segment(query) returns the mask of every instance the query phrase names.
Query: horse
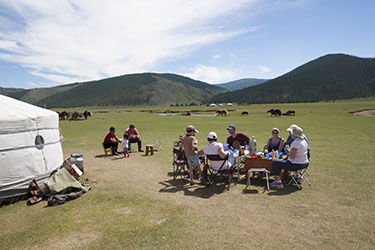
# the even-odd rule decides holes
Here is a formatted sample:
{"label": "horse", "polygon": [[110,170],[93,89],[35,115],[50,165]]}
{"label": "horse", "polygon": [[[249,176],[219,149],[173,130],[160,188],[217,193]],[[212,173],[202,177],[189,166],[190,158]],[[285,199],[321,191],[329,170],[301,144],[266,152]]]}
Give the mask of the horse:
{"label": "horse", "polygon": [[288,110],[286,113],[286,114],[291,115],[293,115],[294,116],[296,112],[293,110]]}
{"label": "horse", "polygon": [[227,116],[229,114],[228,110],[224,109],[219,109],[221,110],[217,110],[216,113],[221,116]]}
{"label": "horse", "polygon": [[282,114],[282,113],[280,109],[271,109],[266,112],[267,113],[271,113],[271,117],[274,116],[281,116]]}
{"label": "horse", "polygon": [[86,109],[83,113],[83,115],[85,118],[86,120],[88,116],[92,116],[92,113],[87,110]]}
{"label": "horse", "polygon": [[59,116],[59,119],[62,120],[68,120],[70,115],[68,112],[64,111],[63,112],[59,113],[61,112],[57,112]]}
{"label": "horse", "polygon": [[249,112],[247,111],[243,111],[241,114],[241,116],[245,116],[249,115]]}
{"label": "horse", "polygon": [[71,120],[83,120],[83,114],[80,113],[75,111],[75,112],[72,113],[70,121]]}

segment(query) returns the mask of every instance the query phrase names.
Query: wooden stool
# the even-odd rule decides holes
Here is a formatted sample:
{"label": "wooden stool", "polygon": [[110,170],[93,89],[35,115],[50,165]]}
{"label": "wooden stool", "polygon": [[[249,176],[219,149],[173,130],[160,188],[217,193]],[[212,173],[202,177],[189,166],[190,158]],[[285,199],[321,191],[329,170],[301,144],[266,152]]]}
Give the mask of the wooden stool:
{"label": "wooden stool", "polygon": [[106,148],[104,147],[104,143],[102,143],[102,146],[104,150],[105,155],[107,156],[109,154],[107,153],[112,154],[111,151],[112,153],[112,149],[110,148]]}
{"label": "wooden stool", "polygon": [[151,156],[152,155],[154,154],[154,150],[153,145],[146,145],[146,150],[145,155],[148,156],[149,152]]}

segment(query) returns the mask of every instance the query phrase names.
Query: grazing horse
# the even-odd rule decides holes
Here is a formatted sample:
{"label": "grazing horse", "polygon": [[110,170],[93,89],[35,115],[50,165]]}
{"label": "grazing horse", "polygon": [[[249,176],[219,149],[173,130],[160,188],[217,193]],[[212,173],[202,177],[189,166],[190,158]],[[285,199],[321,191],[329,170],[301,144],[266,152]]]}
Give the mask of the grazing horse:
{"label": "grazing horse", "polygon": [[286,114],[291,115],[293,115],[294,116],[296,112],[293,110],[288,110],[286,113]]}
{"label": "grazing horse", "polygon": [[68,112],[64,111],[63,112],[59,113],[61,112],[57,112],[59,115],[59,119],[62,120],[68,120],[70,115]]}
{"label": "grazing horse", "polygon": [[227,116],[229,114],[228,110],[224,109],[219,109],[221,110],[217,110],[216,113],[221,116]]}
{"label": "grazing horse", "polygon": [[71,119],[69,120],[83,120],[83,115],[81,113],[77,112],[73,112],[71,116]]}
{"label": "grazing horse", "polygon": [[249,112],[247,111],[243,111],[241,114],[241,116],[245,116],[249,115]]}
{"label": "grazing horse", "polygon": [[271,109],[266,112],[267,113],[271,113],[271,117],[274,116],[281,116],[282,113],[280,109]]}
{"label": "grazing horse", "polygon": [[83,115],[85,118],[86,120],[88,116],[92,116],[92,113],[87,110],[86,109],[83,113]]}

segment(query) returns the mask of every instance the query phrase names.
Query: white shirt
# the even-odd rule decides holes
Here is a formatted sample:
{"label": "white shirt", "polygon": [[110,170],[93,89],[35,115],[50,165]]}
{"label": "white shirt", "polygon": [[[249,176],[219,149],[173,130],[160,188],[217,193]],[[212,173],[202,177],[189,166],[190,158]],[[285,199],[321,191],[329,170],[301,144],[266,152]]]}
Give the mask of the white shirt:
{"label": "white shirt", "polygon": [[125,139],[123,139],[121,143],[122,143],[123,147],[124,148],[128,148],[128,144],[129,140]]}
{"label": "white shirt", "polygon": [[292,148],[296,148],[298,150],[294,159],[289,158],[289,161],[294,164],[305,164],[309,162],[308,159],[307,154],[308,150],[308,146],[307,142],[303,139],[299,138],[296,138],[292,143],[290,147]]}
{"label": "white shirt", "polygon": [[[221,147],[222,149],[223,147],[222,143],[214,142],[212,142],[205,146],[202,150],[204,151],[205,155],[218,155]],[[211,169],[215,170],[215,171],[219,170],[222,165],[224,161],[210,161],[210,165]],[[222,170],[226,169],[230,169],[232,166],[232,164],[230,162],[226,161],[221,169]]]}

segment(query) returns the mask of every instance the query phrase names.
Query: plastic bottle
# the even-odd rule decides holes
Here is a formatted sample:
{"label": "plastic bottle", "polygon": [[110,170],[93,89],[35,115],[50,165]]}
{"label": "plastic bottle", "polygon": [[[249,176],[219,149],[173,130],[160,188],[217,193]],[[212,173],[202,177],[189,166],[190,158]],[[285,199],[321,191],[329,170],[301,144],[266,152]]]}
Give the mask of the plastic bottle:
{"label": "plastic bottle", "polygon": [[250,152],[249,153],[249,148],[247,144],[245,144],[244,153],[244,155],[248,155]]}
{"label": "plastic bottle", "polygon": [[272,155],[271,153],[272,159],[275,159],[275,151],[276,150],[272,149]]}

